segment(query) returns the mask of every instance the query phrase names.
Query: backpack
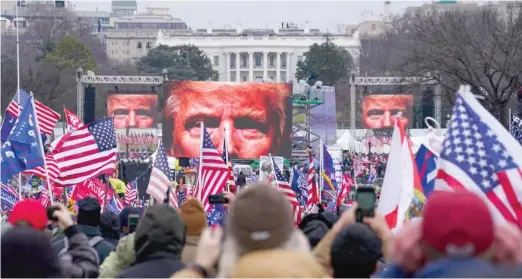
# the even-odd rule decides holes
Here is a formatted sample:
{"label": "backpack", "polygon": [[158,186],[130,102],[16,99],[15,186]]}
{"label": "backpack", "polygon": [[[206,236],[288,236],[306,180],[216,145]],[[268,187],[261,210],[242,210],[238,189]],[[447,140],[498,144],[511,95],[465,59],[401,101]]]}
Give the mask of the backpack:
{"label": "backpack", "polygon": [[[101,236],[97,235],[99,236],[95,236],[88,241],[90,248],[91,246],[94,250],[96,246],[104,240]],[[64,255],[70,257],[70,255],[66,253],[69,247],[68,241],[66,237],[64,239],[64,247],[58,254],[58,256],[60,256]],[[100,262],[99,257],[97,252],[95,250],[96,260],[99,266]]]}

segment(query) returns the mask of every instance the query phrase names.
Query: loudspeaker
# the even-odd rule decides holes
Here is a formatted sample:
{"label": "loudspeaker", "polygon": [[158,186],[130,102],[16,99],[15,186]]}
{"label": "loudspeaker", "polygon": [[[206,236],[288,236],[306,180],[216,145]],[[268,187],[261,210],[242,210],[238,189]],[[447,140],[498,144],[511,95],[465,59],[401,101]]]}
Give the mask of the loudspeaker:
{"label": "loudspeaker", "polygon": [[151,169],[147,163],[120,163],[120,171],[119,173],[120,179],[126,183],[130,182],[138,177],[139,177],[137,181],[138,187],[138,194],[140,199],[144,197],[148,199],[149,195],[145,193],[149,182]]}
{"label": "loudspeaker", "polygon": [[90,85],[84,89],[84,113],[83,118],[85,124],[90,123],[96,120],[95,117],[95,87],[94,87]]}
{"label": "loudspeaker", "polygon": [[179,166],[182,167],[186,167],[190,166],[190,159],[185,157],[180,157],[179,160]]}

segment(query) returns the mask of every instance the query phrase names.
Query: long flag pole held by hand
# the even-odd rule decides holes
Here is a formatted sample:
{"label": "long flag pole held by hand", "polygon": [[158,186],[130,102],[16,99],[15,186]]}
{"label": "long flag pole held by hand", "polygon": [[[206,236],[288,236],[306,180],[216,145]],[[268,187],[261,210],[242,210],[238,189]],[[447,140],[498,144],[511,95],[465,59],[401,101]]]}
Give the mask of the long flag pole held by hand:
{"label": "long flag pole held by hand", "polygon": [[[30,92],[31,100],[31,104],[33,107],[34,115],[34,119],[37,132],[37,135],[34,135],[37,137],[42,155],[44,162],[44,166],[46,175],[46,179],[48,191],[48,194],[52,205],[54,203],[53,196],[53,194],[50,180],[49,175],[48,167],[47,165],[45,153],[39,127],[38,118],[36,115],[36,107],[34,99],[34,96],[32,92]],[[21,179],[20,182],[21,184]]]}
{"label": "long flag pole held by hand", "polygon": [[[17,65],[17,93],[20,92],[20,57],[19,38],[19,26],[20,20],[19,22],[18,6],[18,2],[15,7],[16,11],[16,45]],[[22,180],[21,178],[22,176],[20,172],[18,175],[18,183],[19,196],[21,199],[22,195]],[[22,103],[21,102],[20,98],[21,98],[19,93],[18,96],[18,104]],[[18,113],[20,113],[20,107],[18,107]],[[33,104],[34,106],[34,101]]]}

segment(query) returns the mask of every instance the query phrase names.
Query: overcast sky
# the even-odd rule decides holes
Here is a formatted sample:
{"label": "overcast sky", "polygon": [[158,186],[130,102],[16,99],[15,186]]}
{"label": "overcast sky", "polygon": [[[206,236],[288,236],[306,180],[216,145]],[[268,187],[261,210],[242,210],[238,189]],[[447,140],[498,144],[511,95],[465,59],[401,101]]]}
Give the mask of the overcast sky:
{"label": "overcast sky", "polygon": [[[337,32],[337,24],[355,24],[365,19],[361,14],[368,10],[377,15],[383,14],[385,1],[364,0],[354,1],[328,1],[324,0],[306,1],[187,1],[172,0],[168,1],[152,1],[138,0],[138,8],[140,13],[146,11],[146,7],[168,7],[172,16],[180,18],[193,28],[207,28],[210,21],[213,28],[223,27],[228,24],[235,28],[240,22],[244,28],[273,28],[282,22],[292,21],[299,25],[309,20],[310,28],[319,28],[324,31]],[[111,1],[75,1],[75,10],[96,10],[111,11]],[[425,3],[432,3],[428,1],[391,1],[391,11],[398,14],[408,6],[419,6]]]}

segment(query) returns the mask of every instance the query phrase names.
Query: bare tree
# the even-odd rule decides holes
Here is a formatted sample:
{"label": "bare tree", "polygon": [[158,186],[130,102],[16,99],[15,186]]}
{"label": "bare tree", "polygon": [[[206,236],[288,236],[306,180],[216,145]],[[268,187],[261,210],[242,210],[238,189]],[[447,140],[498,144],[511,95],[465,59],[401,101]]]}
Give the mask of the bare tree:
{"label": "bare tree", "polygon": [[393,28],[383,38],[392,41],[400,40],[400,44],[389,43],[391,47],[400,47],[393,50],[402,52],[401,59],[394,70],[409,76],[416,76],[429,73],[443,86],[443,94],[451,103],[460,84],[467,84],[471,86],[473,92],[484,97],[482,104],[496,117],[505,124],[509,102],[521,86],[522,70],[522,14],[519,10],[503,9],[498,6],[487,6],[468,11],[452,11],[438,12],[433,10],[426,14],[413,18],[407,15],[395,21]]}

